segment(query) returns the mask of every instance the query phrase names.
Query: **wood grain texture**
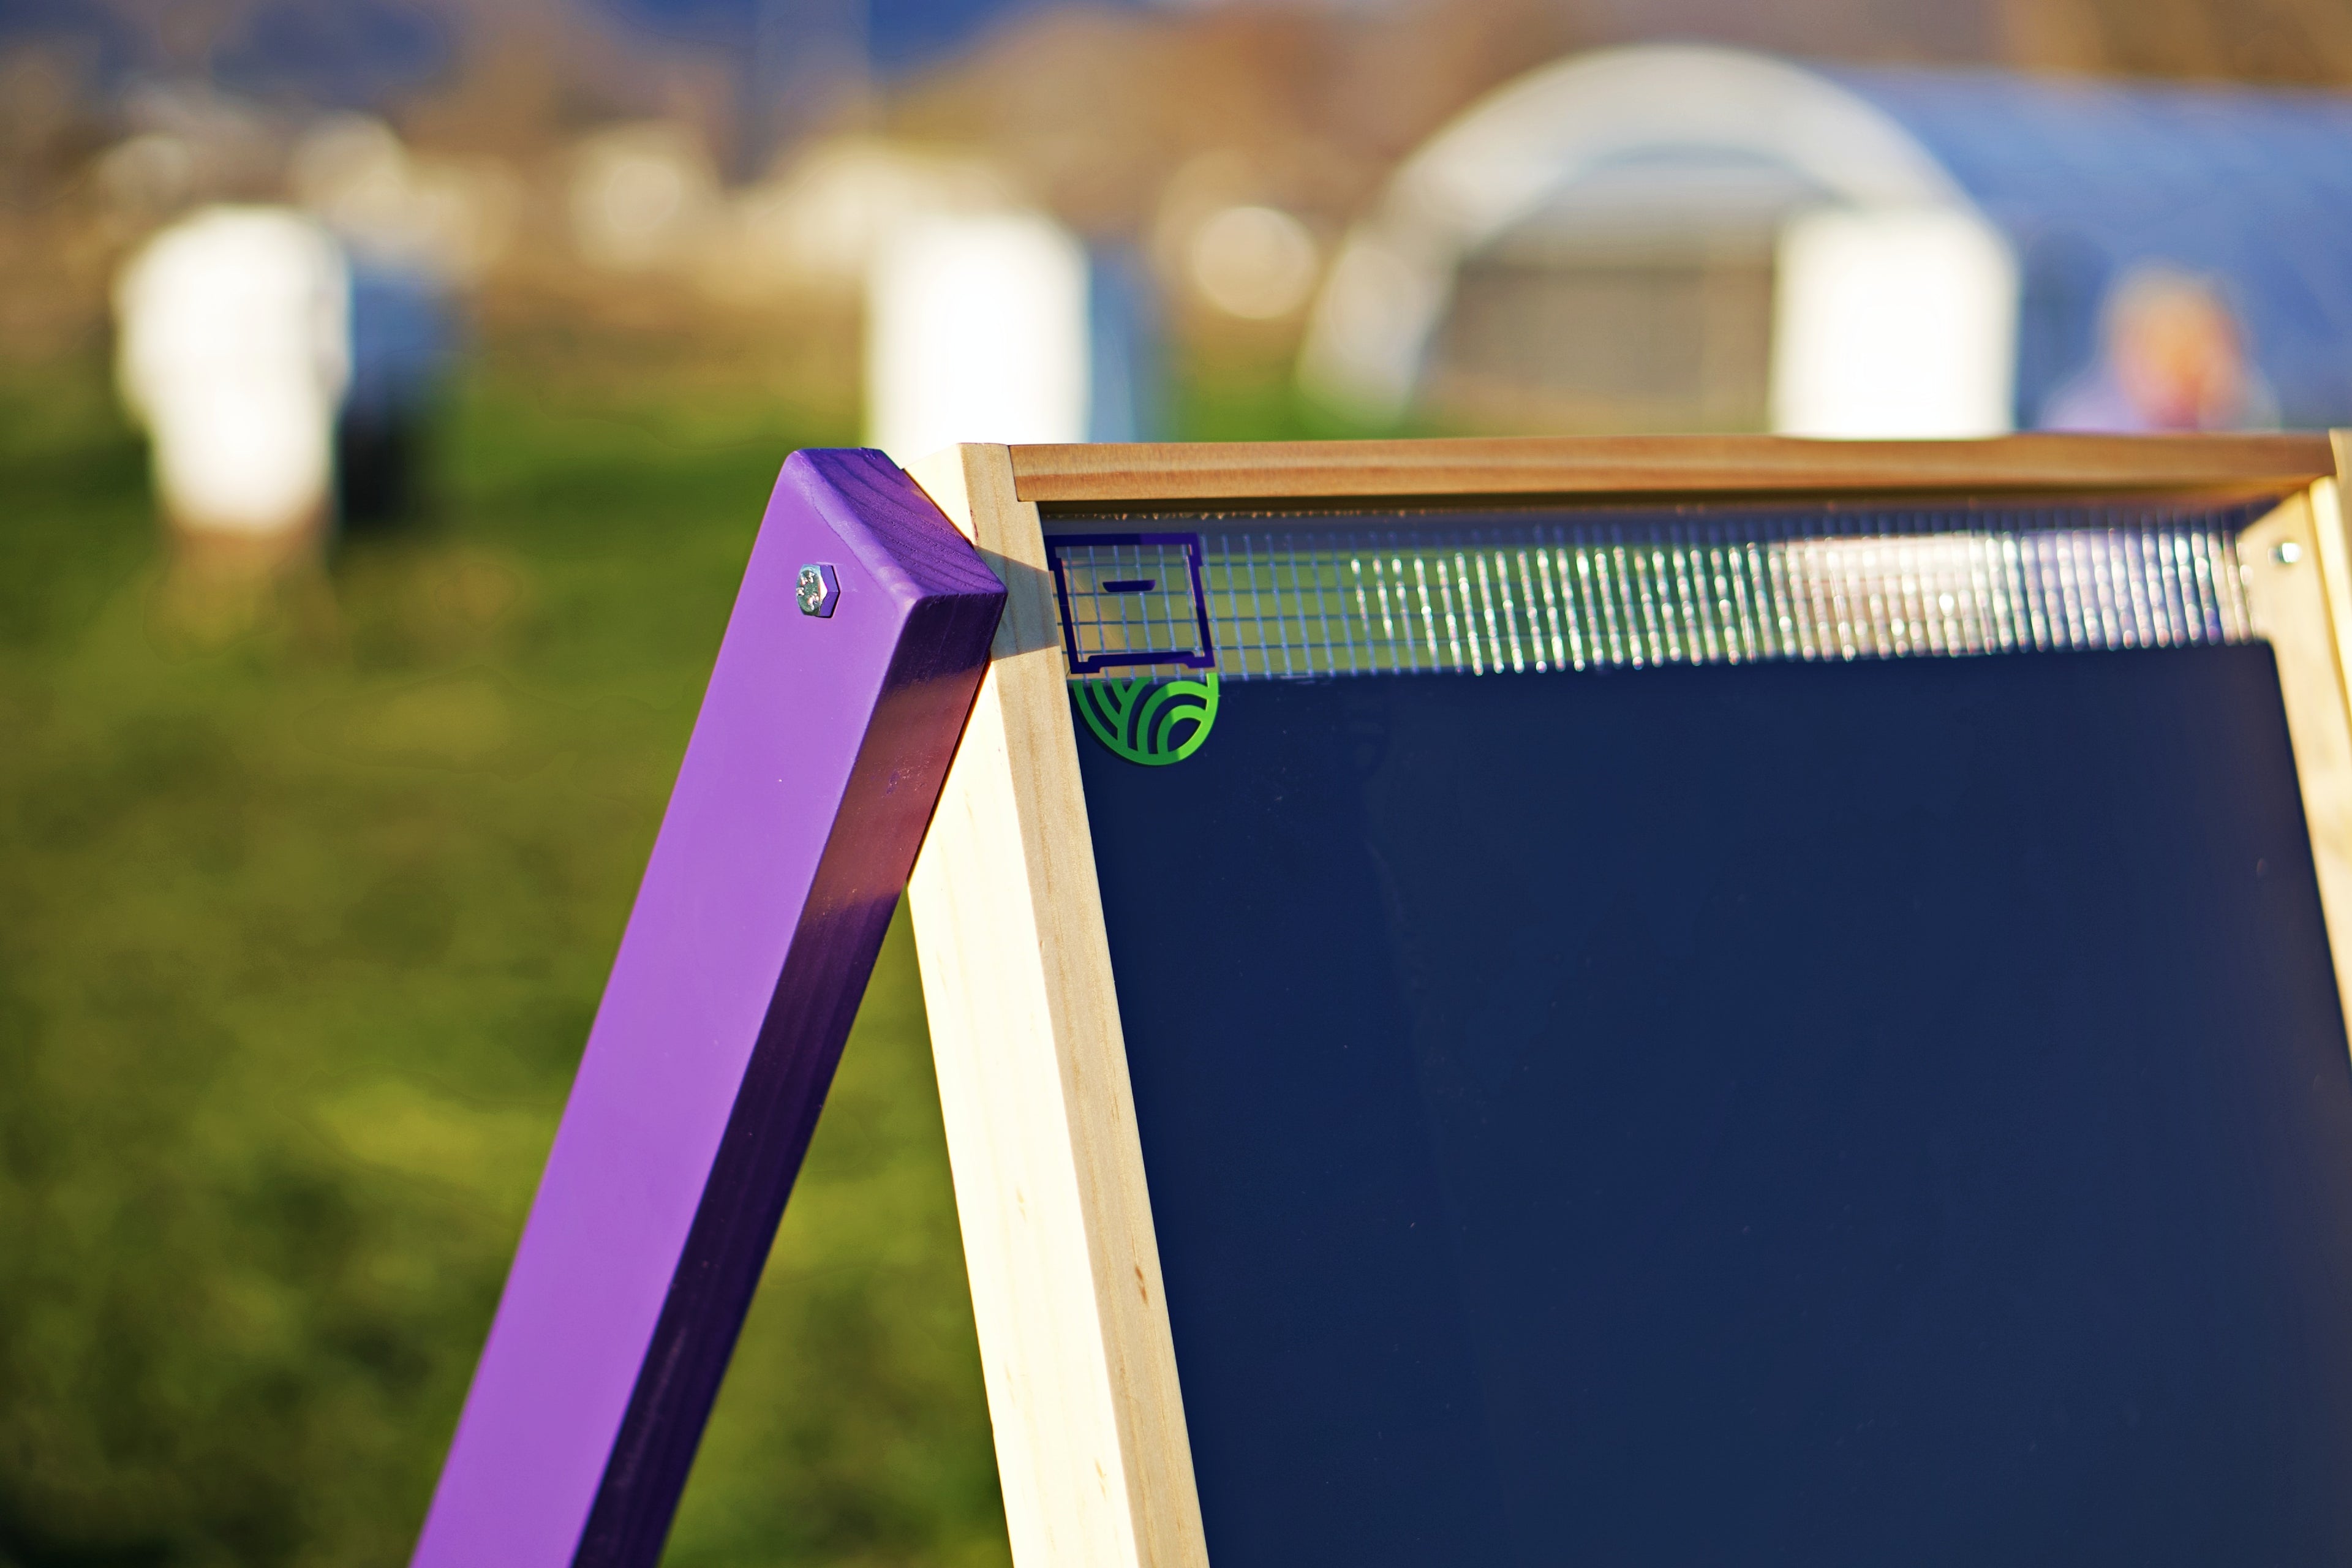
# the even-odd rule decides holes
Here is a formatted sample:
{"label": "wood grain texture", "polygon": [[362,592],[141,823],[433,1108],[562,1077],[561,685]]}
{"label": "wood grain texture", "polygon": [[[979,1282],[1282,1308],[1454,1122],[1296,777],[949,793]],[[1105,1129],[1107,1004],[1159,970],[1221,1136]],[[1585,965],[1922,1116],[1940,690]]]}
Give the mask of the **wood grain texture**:
{"label": "wood grain texture", "polygon": [[2345,1000],[2348,1030],[2352,1030],[2352,679],[2347,679],[2346,637],[2352,632],[2352,549],[2347,549],[2337,484],[2330,478],[2291,498],[2241,535],[2239,548],[2256,631],[2272,644],[2277,665],[2339,994]]}
{"label": "wood grain texture", "polygon": [[1006,447],[970,446],[942,453],[909,471],[1006,583],[1009,598],[987,674],[910,884],[914,922],[1012,1545],[1018,1568],[1204,1568],[1207,1561],[1066,685],[1065,661],[1036,507],[1017,500]]}
{"label": "wood grain texture", "polygon": [[1327,498],[1639,494],[1712,495],[1957,490],[1973,493],[2093,490],[2247,490],[2297,489],[2336,470],[2326,437],[2313,435],[2137,437],[2028,435],[1978,440],[1843,442],[1765,437],[1528,437],[1343,442],[1027,446],[1009,449],[1018,499],[1039,503],[1297,500]]}

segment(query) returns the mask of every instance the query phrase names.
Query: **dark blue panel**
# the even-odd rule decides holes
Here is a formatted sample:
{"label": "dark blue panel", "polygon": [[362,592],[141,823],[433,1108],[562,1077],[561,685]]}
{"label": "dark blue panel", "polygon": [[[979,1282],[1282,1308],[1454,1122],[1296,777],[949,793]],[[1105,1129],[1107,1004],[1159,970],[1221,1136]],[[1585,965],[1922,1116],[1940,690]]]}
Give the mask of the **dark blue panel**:
{"label": "dark blue panel", "polygon": [[2186,1564],[2352,1562],[2352,1079],[2270,654],[2252,647],[1580,675],[1226,684],[1215,733],[1183,764],[1137,768],[1079,741],[1211,1556],[1220,1568],[1449,1563]]}

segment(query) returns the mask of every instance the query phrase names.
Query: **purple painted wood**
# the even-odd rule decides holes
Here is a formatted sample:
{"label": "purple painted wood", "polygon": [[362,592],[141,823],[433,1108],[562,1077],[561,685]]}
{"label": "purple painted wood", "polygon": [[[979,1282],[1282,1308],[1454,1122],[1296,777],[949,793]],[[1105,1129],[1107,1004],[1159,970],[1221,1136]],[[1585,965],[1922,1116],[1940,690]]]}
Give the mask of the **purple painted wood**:
{"label": "purple painted wood", "polygon": [[[705,699],[413,1562],[415,1568],[549,1568],[654,1563],[848,1029],[983,672],[1003,588],[915,485],[877,452],[812,450],[788,458],[770,502]],[[803,616],[793,596],[800,566],[833,565],[840,594],[829,617]]]}

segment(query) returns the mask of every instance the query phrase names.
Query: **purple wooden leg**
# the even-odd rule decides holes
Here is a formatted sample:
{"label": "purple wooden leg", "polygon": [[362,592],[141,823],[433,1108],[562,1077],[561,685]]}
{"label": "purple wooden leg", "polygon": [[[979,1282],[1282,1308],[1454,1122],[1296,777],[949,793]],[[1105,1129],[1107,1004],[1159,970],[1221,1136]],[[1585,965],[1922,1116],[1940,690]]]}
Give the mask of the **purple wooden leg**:
{"label": "purple wooden leg", "polygon": [[[541,1568],[654,1563],[850,1025],[983,672],[1004,589],[922,493],[878,452],[805,450],[788,458],[768,507],[703,704],[415,1553],[414,1568]],[[837,594],[812,616],[794,598],[803,564],[829,565]]]}

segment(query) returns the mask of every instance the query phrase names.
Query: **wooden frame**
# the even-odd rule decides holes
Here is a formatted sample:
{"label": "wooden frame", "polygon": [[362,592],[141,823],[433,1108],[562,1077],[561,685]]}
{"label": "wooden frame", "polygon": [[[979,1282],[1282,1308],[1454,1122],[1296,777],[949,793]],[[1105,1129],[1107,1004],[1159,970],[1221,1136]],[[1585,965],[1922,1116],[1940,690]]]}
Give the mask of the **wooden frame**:
{"label": "wooden frame", "polygon": [[767,510],[709,685],[417,1547],[415,1568],[628,1568],[657,1562],[694,1451],[978,681],[1004,598],[1001,585],[915,488],[877,452],[798,452],[785,462]]}
{"label": "wooden frame", "polygon": [[1198,1568],[1208,1562],[1065,680],[1065,654],[1044,546],[1045,508],[1149,511],[1186,506],[1609,497],[2120,495],[2284,499],[2241,537],[2255,628],[2274,646],[2341,995],[2352,1000],[2352,573],[2339,488],[2352,469],[2352,435],[2329,437],[2016,437],[1978,442],[1831,443],[1763,438],[1530,439],[1246,446],[960,447],[908,470],[1008,585],[1007,605],[978,700],[909,887],[1012,1543],[1020,1568]]}

